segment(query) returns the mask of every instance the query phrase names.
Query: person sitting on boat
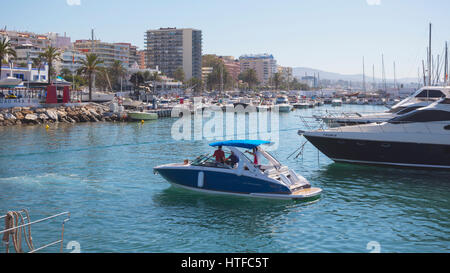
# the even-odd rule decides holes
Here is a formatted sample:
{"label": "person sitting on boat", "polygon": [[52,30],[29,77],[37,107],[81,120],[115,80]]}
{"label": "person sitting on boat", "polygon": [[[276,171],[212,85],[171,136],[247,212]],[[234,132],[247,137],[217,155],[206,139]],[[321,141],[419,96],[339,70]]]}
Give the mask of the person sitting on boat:
{"label": "person sitting on boat", "polygon": [[231,151],[231,155],[226,159],[226,161],[233,169],[239,161],[239,158],[235,155],[233,151]]}
{"label": "person sitting on boat", "polygon": [[218,146],[218,149],[214,152],[213,156],[216,158],[216,162],[223,163],[225,162],[225,154],[223,150],[222,151],[222,146]]}

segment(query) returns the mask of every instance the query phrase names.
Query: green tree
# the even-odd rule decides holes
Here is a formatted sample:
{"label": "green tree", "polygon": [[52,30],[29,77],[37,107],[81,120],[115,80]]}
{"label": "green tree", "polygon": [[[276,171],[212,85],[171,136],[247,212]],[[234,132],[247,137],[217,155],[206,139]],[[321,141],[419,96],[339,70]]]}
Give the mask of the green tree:
{"label": "green tree", "polygon": [[130,82],[134,85],[135,89],[136,89],[145,82],[144,77],[142,72],[137,72],[133,74],[132,74],[130,78]]}
{"label": "green tree", "polygon": [[203,89],[203,84],[202,80],[194,77],[187,81],[187,85],[191,88],[192,88],[195,94],[200,94]]}
{"label": "green tree", "polygon": [[256,72],[254,69],[249,69],[243,72],[239,75],[239,79],[248,84],[249,88],[252,89],[259,83]]}
{"label": "green tree", "polygon": [[1,76],[1,66],[4,60],[4,59],[8,59],[12,57],[16,58],[17,57],[16,52],[12,47],[10,41],[5,37],[0,40],[0,78]]}
{"label": "green tree", "polygon": [[206,54],[202,56],[202,67],[213,67],[218,64],[223,62],[220,60],[216,55],[212,54]]}
{"label": "green tree", "polygon": [[306,91],[310,90],[310,88],[307,84],[299,82],[298,81],[295,77],[290,83],[289,85],[291,90],[302,90]]}
{"label": "green tree", "polygon": [[65,80],[69,80],[67,79],[71,78],[71,76],[72,72],[68,69],[67,68],[63,68],[60,72],[61,77],[65,79]]}
{"label": "green tree", "polygon": [[100,70],[100,65],[103,64],[103,61],[99,59],[97,55],[95,54],[87,54],[85,59],[81,59],[81,66],[79,70],[79,73],[84,75],[86,76],[88,80],[89,90],[89,101],[92,101],[92,87],[93,81],[92,77],[96,72]]}
{"label": "green tree", "polygon": [[109,78],[110,80],[113,84],[114,89],[119,90],[120,86],[120,82],[123,77],[125,76],[126,72],[125,68],[123,67],[122,62],[115,60],[110,67],[107,72],[108,72]]}
{"label": "green tree", "polygon": [[41,70],[44,63],[44,59],[43,61],[42,57],[39,56],[34,58],[33,57],[32,64],[36,69],[37,67],[38,73],[38,80],[40,80],[40,70]]}
{"label": "green tree", "polygon": [[207,86],[208,90],[219,89],[220,91],[223,83],[224,90],[232,86],[232,77],[231,77],[223,63],[224,62],[220,62],[213,65],[213,71],[208,75],[207,80]]}
{"label": "green tree", "polygon": [[61,59],[61,53],[58,49],[51,46],[48,46],[45,51],[40,54],[39,56],[47,62],[48,66],[48,83],[50,86],[53,73],[54,75],[53,62],[56,61],[57,61]]}
{"label": "green tree", "polygon": [[277,72],[273,75],[272,80],[275,86],[275,90],[278,90],[280,86],[283,81],[283,77],[281,73]]}
{"label": "green tree", "polygon": [[182,68],[180,67],[178,68],[177,68],[173,74],[174,79],[181,82],[184,82],[185,78],[185,74]]}
{"label": "green tree", "polygon": [[111,77],[110,76],[111,74],[109,69],[104,67],[99,67],[95,74],[95,81],[96,87],[103,90],[107,90],[107,89],[111,90],[113,89]]}

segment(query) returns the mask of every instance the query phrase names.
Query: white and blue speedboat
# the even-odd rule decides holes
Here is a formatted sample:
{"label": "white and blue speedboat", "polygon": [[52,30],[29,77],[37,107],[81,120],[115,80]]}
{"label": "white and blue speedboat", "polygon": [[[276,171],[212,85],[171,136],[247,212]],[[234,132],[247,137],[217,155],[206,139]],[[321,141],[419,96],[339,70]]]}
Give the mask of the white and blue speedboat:
{"label": "white and blue speedboat", "polygon": [[[287,167],[283,165],[270,154],[262,149],[261,145],[271,143],[267,141],[255,140],[231,140],[212,143],[209,146],[216,147],[222,146],[226,148],[225,155],[233,153],[237,158],[236,163],[221,163],[216,161],[212,154],[201,155],[192,161],[187,160],[183,163],[176,163],[158,166],[154,168],[154,172],[160,175],[173,185],[202,192],[237,195],[243,196],[284,199],[301,199],[318,197],[322,191],[320,188],[312,188],[309,182],[303,177]],[[255,165],[253,160],[249,159],[241,149],[255,150],[258,157],[258,165]]]}

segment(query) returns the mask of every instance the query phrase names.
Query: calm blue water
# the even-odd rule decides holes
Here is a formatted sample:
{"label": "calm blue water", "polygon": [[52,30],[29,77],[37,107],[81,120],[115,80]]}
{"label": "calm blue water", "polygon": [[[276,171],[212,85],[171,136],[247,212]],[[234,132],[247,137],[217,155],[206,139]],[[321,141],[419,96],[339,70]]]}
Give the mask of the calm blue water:
{"label": "calm blue water", "polygon": [[[305,140],[297,135],[297,129],[304,127],[297,115],[312,115],[311,110],[298,110],[281,116],[279,149],[273,152],[278,159],[304,176],[314,185],[324,190],[323,197],[313,203],[208,195],[172,188],[160,177],[153,174],[152,169],[155,165],[181,161],[209,151],[208,141],[194,141],[174,142],[170,136],[170,129],[175,119],[163,119],[142,125],[138,123],[99,123],[68,125],[64,124],[52,125],[47,132],[43,126],[0,128],[0,212],[29,208],[32,220],[65,211],[71,211],[71,218],[65,228],[65,242],[78,241],[82,252],[370,252],[365,248],[370,241],[379,242],[382,252],[448,252],[450,248],[450,173],[443,171],[428,171],[335,164],[309,144],[305,148],[304,155],[296,159],[287,157]],[[61,220],[33,226],[33,239],[38,246],[60,237]],[[344,106],[339,110],[382,111],[384,107],[364,106]],[[56,252],[60,248],[52,247],[47,251]],[[332,109],[325,105],[321,110]]]}

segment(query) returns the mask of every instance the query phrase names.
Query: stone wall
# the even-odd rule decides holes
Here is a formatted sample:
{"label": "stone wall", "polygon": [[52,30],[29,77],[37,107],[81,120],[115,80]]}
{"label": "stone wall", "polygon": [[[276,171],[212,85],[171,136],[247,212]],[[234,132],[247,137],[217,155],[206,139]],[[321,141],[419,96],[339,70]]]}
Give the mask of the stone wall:
{"label": "stone wall", "polygon": [[52,108],[13,107],[15,108],[0,109],[0,126],[8,126],[26,124],[32,125],[41,124],[60,122],[70,123],[85,122],[114,121],[119,121],[126,120],[125,116],[121,117],[116,114],[109,112],[109,107],[98,104],[87,104],[89,105],[68,107],[63,106]]}

